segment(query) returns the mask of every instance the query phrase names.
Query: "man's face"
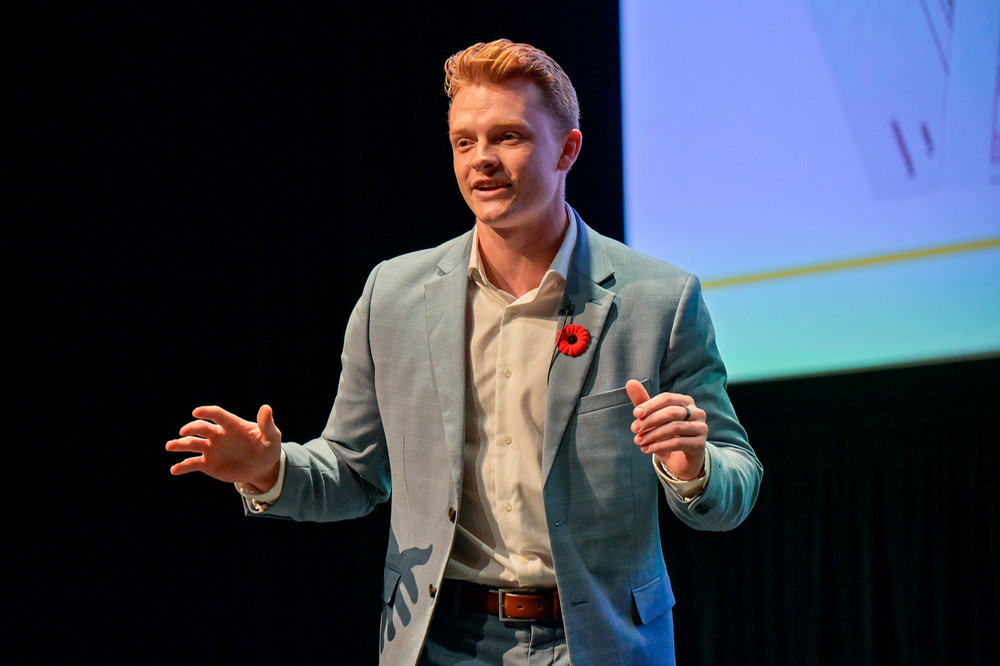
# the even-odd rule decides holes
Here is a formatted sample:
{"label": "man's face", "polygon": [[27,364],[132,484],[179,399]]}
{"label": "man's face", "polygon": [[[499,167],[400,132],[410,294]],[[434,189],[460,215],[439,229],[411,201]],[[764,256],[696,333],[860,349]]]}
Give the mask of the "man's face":
{"label": "man's face", "polygon": [[463,196],[479,221],[497,230],[540,224],[561,223],[565,218],[563,206],[565,175],[577,156],[580,143],[578,130],[560,131],[543,103],[538,85],[528,79],[516,79],[500,84],[475,84],[461,89],[453,99],[449,115],[449,132],[457,181]]}

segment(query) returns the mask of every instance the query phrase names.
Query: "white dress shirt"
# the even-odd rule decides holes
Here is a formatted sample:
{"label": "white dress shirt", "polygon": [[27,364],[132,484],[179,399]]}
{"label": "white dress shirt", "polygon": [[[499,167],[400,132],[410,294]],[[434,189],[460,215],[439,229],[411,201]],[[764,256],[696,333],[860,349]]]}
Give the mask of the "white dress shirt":
{"label": "white dress shirt", "polygon": [[[483,268],[478,245],[478,232],[474,232],[466,304],[466,417],[462,498],[455,541],[444,577],[499,587],[555,587],[556,582],[543,502],[541,460],[547,398],[547,380],[560,326],[572,322],[558,313],[578,232],[575,224],[569,223],[562,244],[538,287],[517,298],[490,283]],[[656,472],[681,497],[689,500],[701,492],[707,482],[710,465],[706,455],[705,475],[689,482],[672,479],[653,459]],[[283,486],[285,455],[282,451],[278,481],[269,492],[257,495],[237,484],[237,489],[250,500],[254,511],[264,511],[277,501]],[[626,432],[622,445],[632,443]]]}
{"label": "white dress shirt", "polygon": [[478,233],[474,233],[467,301],[466,428],[462,498],[456,538],[444,576],[493,586],[512,587],[555,587],[555,577],[543,503],[541,463],[546,407],[547,375],[556,345],[559,322],[558,312],[577,235],[576,225],[568,224],[564,240],[538,287],[517,298],[491,284],[483,269],[478,246]]}

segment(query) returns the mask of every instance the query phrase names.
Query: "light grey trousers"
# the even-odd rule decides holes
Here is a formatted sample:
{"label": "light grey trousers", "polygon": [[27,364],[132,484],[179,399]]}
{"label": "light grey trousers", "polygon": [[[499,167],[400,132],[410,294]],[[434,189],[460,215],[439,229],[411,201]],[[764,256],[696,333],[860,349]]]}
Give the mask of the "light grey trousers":
{"label": "light grey trousers", "polygon": [[531,623],[503,622],[497,617],[481,613],[453,612],[439,608],[433,619],[420,662],[423,666],[566,666],[570,664],[564,629],[559,622]]}

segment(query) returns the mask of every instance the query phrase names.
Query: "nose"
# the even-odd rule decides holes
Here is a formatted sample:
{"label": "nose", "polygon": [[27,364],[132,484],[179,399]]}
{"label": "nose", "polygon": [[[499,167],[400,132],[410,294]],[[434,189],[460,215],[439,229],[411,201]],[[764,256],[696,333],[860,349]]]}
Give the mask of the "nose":
{"label": "nose", "polygon": [[492,172],[499,166],[499,160],[493,146],[488,142],[481,142],[477,145],[473,165],[476,170],[487,174]]}

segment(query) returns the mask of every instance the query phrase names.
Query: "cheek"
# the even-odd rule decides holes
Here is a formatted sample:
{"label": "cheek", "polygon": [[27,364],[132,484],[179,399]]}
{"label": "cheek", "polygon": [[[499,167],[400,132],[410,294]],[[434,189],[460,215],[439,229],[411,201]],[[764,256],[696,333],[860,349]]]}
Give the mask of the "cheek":
{"label": "cheek", "polygon": [[532,163],[528,163],[522,166],[522,178],[524,182],[534,184],[544,183],[546,176],[545,171],[539,168],[539,165]]}

